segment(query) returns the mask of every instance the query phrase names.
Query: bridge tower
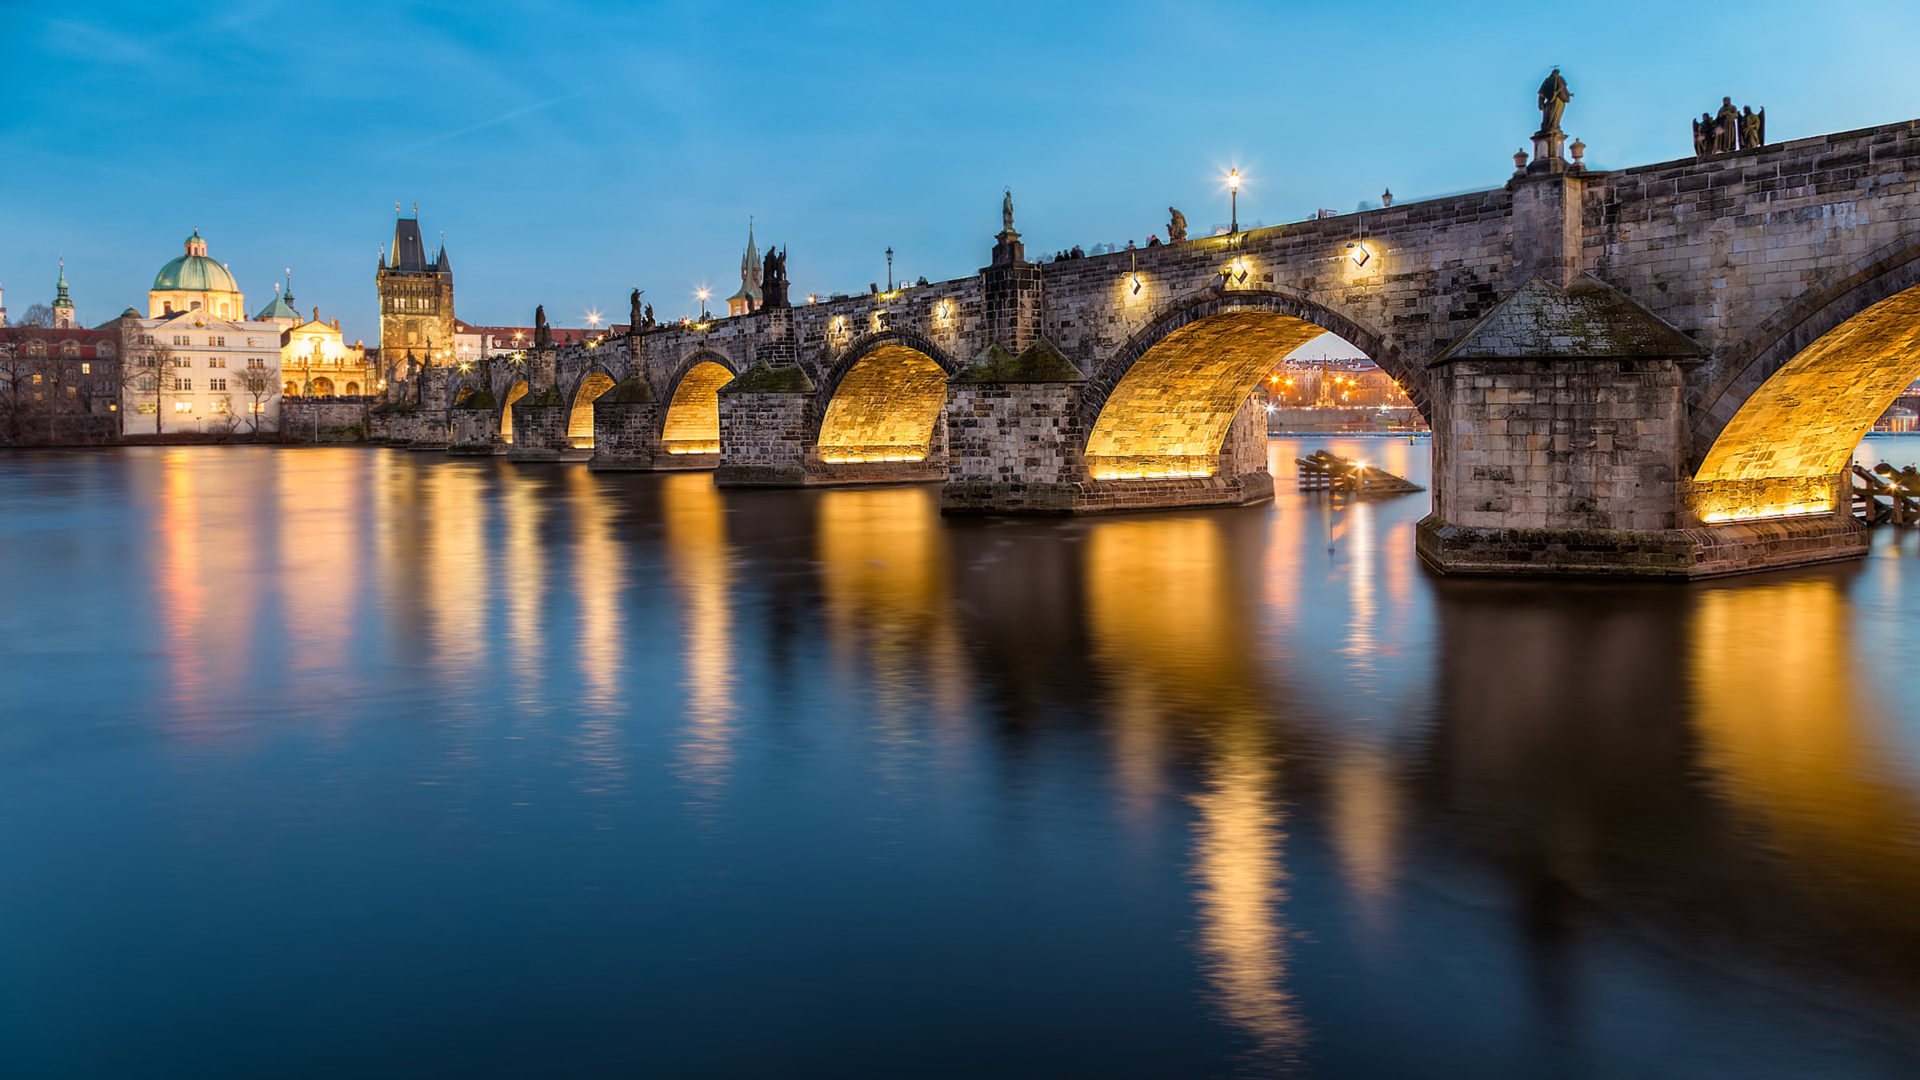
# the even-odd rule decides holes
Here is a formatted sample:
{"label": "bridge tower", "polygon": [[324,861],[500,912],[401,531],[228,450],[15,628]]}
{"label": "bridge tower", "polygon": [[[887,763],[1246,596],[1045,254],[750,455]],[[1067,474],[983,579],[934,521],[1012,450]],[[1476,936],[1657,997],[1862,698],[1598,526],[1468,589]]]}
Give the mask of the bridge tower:
{"label": "bridge tower", "polygon": [[383,358],[409,351],[421,362],[423,373],[452,360],[455,346],[455,323],[452,270],[443,239],[436,258],[427,259],[415,205],[415,216],[396,218],[390,257],[382,253],[376,273],[376,288],[380,305],[380,342]]}

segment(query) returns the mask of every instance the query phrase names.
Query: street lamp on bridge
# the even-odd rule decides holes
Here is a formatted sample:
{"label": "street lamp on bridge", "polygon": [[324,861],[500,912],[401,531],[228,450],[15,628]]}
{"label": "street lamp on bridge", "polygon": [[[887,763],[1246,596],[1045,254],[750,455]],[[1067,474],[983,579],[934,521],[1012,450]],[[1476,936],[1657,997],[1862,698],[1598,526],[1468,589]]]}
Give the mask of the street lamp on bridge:
{"label": "street lamp on bridge", "polygon": [[1231,215],[1230,234],[1238,234],[1237,217],[1237,193],[1242,179],[1236,168],[1231,170],[1227,178],[1227,184],[1230,190],[1231,208]]}

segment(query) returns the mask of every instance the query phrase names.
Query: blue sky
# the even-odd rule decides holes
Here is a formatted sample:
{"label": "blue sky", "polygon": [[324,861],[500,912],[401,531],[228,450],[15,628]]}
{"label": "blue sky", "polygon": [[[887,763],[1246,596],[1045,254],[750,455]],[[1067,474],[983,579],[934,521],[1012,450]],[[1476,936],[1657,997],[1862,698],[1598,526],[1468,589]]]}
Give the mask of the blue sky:
{"label": "blue sky", "polygon": [[197,226],[258,308],[290,265],[300,306],[339,315],[350,337],[374,338],[373,267],[398,203],[419,203],[425,234],[447,233],[460,316],[475,323],[524,323],[539,302],[563,325],[580,325],[588,308],[623,314],[627,289],[640,285],[663,317],[691,313],[698,284],[732,292],[749,214],[761,240],[789,244],[796,293],[860,290],[885,276],[889,245],[903,278],[969,275],[987,260],[1002,186],[1011,186],[1030,251],[1144,239],[1177,204],[1199,230],[1227,218],[1223,171],[1243,169],[1242,222],[1299,220],[1321,207],[1349,210],[1390,186],[1400,200],[1500,185],[1537,118],[1531,94],[1551,64],[1561,65],[1576,95],[1564,121],[1597,166],[1632,166],[1690,154],[1688,120],[1726,95],[1768,108],[1770,137],[1787,139],[1920,117],[1920,77],[1910,73],[1920,5],[1905,3],[1058,3],[857,4],[496,2],[178,5],[0,0],[0,148],[0,280],[13,313],[49,298],[61,253],[84,320],[95,323],[143,300],[153,275]]}

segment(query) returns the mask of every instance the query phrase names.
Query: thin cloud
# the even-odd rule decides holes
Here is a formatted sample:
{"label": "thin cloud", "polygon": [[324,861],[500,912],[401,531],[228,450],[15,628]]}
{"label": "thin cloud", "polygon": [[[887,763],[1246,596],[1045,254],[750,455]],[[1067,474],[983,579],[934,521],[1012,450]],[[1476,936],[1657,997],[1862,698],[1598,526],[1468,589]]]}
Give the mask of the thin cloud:
{"label": "thin cloud", "polygon": [[381,160],[407,155],[431,146],[506,123],[525,115],[586,96],[584,91],[517,108],[485,121],[433,136],[415,143],[378,155]]}

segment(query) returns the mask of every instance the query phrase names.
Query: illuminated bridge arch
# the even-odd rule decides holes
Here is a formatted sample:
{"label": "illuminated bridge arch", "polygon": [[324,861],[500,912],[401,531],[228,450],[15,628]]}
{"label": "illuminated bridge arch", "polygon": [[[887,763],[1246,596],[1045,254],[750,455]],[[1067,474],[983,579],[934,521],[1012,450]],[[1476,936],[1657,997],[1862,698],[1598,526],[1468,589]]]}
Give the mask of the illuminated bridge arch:
{"label": "illuminated bridge arch", "polygon": [[667,389],[668,406],[662,418],[661,447],[668,454],[712,454],[720,452],[720,438],[718,390],[736,377],[738,373],[732,361],[720,353],[709,350],[699,350],[685,358],[671,377]]}
{"label": "illuminated bridge arch", "polygon": [[570,444],[576,448],[590,448],[594,446],[594,401],[613,388],[617,380],[603,364],[595,363],[583,373],[573,392],[567,398],[571,403],[567,432]]}
{"label": "illuminated bridge arch", "polygon": [[922,461],[932,451],[936,426],[946,403],[946,380],[961,367],[947,352],[912,330],[898,329],[872,333],[854,341],[823,374],[817,392],[819,426],[817,446],[824,462]]}
{"label": "illuminated bridge arch", "polygon": [[514,442],[512,405],[528,393],[528,382],[524,379],[518,379],[510,384],[505,394],[501,408],[501,417],[499,427],[502,441],[509,444]]}
{"label": "illuminated bridge arch", "polygon": [[1920,246],[1910,239],[1888,247],[1846,268],[1762,325],[1748,342],[1731,352],[1700,399],[1692,433],[1695,513],[1709,524],[1733,520],[1833,513],[1840,508],[1840,489],[1853,452],[1875,421],[1920,374]]}
{"label": "illuminated bridge arch", "polygon": [[1424,417],[1429,412],[1425,375],[1381,336],[1328,308],[1291,294],[1268,290],[1216,291],[1165,314],[1140,331],[1094,371],[1082,396],[1082,419],[1089,433],[1085,456],[1095,475],[1211,475],[1232,421],[1265,376],[1285,356],[1328,331],[1362,350],[1398,383]]}

